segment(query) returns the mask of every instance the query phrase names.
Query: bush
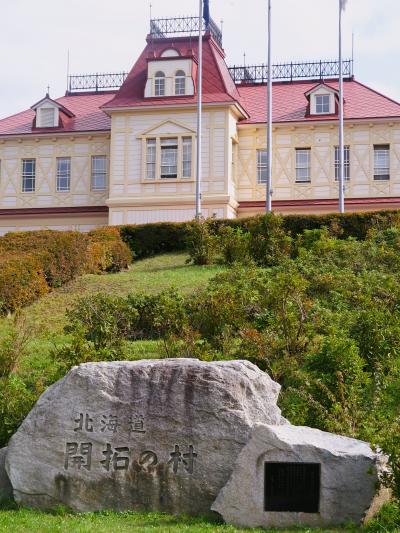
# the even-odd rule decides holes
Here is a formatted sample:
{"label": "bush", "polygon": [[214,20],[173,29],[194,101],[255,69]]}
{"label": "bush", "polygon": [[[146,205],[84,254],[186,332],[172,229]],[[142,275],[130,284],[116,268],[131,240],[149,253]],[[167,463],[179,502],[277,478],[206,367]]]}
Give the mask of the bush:
{"label": "bush", "polygon": [[153,256],[158,254],[186,250],[187,244],[187,240],[190,230],[190,223],[154,223],[150,224],[125,226],[120,227],[120,233],[123,241],[127,243],[135,258],[143,258]]}
{"label": "bush", "polygon": [[222,258],[223,263],[230,266],[236,263],[248,264],[251,260],[250,249],[251,234],[242,230],[240,227],[236,228],[229,226],[221,226],[218,233],[218,243]]}
{"label": "bush", "polygon": [[187,248],[190,258],[189,262],[191,262],[196,265],[208,265],[212,263],[217,253],[218,247],[218,238],[212,231],[210,225],[210,221],[202,219],[193,223],[193,224],[189,226],[189,232],[187,238]]}
{"label": "bush", "polygon": [[6,252],[29,253],[36,258],[43,270],[49,287],[58,287],[75,278],[76,276],[85,272],[87,262],[86,253],[88,245],[88,237],[81,233],[68,231],[64,232],[45,230],[41,231],[10,233],[0,238],[0,252]]}
{"label": "bush", "polygon": [[93,273],[106,272],[118,272],[127,268],[133,259],[131,251],[127,244],[122,241],[119,229],[115,227],[104,227],[89,232],[88,236],[90,240],[88,251],[88,271]]}
{"label": "bush", "polygon": [[13,312],[33,302],[51,288],[60,287],[83,273],[116,272],[126,268],[132,260],[132,255],[127,245],[122,241],[118,229],[110,227],[92,231],[88,235],[77,232],[40,231],[9,233],[0,238],[0,315]]}
{"label": "bush", "polygon": [[[327,228],[331,234],[344,239],[351,237],[360,240],[364,240],[371,228],[383,229],[399,225],[400,219],[399,211],[393,210],[384,211],[349,213],[343,214],[333,213],[321,215],[288,215],[277,217],[281,224],[281,229],[283,233],[294,238],[306,230],[311,230]],[[187,223],[154,223],[142,225],[126,225],[120,227],[121,237],[129,246],[134,256],[138,258],[148,257],[162,253],[182,251],[187,250],[187,242],[193,222]],[[260,222],[264,217],[268,219],[272,215],[257,215],[259,216],[240,219],[216,219],[208,220],[210,232],[216,235],[222,227],[240,228],[246,232],[252,233],[254,227],[260,228]],[[268,223],[264,225],[264,231],[270,229]]]}
{"label": "bush", "polygon": [[0,257],[0,315],[12,313],[23,307],[32,303],[38,298],[48,292],[48,288],[42,267],[37,258],[27,254],[14,254]]}

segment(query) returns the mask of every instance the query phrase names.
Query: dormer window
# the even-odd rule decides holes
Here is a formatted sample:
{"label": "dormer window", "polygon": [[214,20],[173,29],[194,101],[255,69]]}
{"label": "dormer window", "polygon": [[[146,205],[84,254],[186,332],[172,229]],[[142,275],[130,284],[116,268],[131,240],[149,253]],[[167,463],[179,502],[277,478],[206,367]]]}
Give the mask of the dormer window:
{"label": "dormer window", "polygon": [[47,93],[45,97],[30,108],[35,112],[34,127],[37,128],[56,128],[63,127],[63,120],[74,117],[74,114],[60,103],[54,100],[53,101]]}
{"label": "dormer window", "polygon": [[305,97],[309,100],[309,111],[310,115],[332,115],[337,113],[337,109],[339,93],[337,90],[324,82],[321,82],[305,93]]}
{"label": "dormer window", "polygon": [[176,73],[175,78],[175,95],[185,95],[186,91],[186,76],[184,71],[180,70],[179,69]]}
{"label": "dormer window", "polygon": [[323,94],[321,95],[317,95],[315,96],[316,102],[316,114],[329,114],[330,112],[330,95],[328,94]]}
{"label": "dormer window", "polygon": [[155,75],[155,96],[165,96],[165,74],[161,71],[157,71]]}

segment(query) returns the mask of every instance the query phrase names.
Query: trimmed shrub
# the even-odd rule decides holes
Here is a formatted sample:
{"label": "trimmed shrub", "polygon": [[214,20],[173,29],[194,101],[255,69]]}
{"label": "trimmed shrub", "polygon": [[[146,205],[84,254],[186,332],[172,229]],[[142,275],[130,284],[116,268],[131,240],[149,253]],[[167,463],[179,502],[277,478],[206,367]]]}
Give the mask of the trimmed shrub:
{"label": "trimmed shrub", "polygon": [[120,231],[123,241],[127,243],[131,250],[135,258],[144,258],[163,253],[186,250],[187,246],[187,239],[189,235],[191,223],[153,223],[151,224],[124,226],[120,227]]}
{"label": "trimmed shrub", "polygon": [[90,242],[88,249],[88,271],[96,273],[101,272],[118,272],[127,268],[133,259],[131,251],[127,244],[122,241],[120,231],[117,227],[105,227],[92,230],[88,235]]}
{"label": "trimmed shrub", "polygon": [[2,315],[14,312],[21,308],[34,302],[39,297],[48,292],[48,288],[42,267],[37,259],[33,256],[26,254],[14,254],[0,257],[0,315]]}
{"label": "trimmed shrub", "polygon": [[86,234],[69,231],[64,232],[47,230],[40,231],[9,233],[0,238],[0,315],[14,312],[24,306],[28,305],[52,288],[61,286],[85,273],[116,272],[128,267],[133,258],[128,246],[122,241],[118,228],[111,227],[98,229]]}
{"label": "trimmed shrub", "polygon": [[28,252],[35,257],[41,266],[45,275],[47,283],[51,287],[59,287],[86,271],[87,258],[86,253],[88,245],[88,237],[82,233],[69,231],[63,232],[47,230],[40,231],[9,233],[0,239],[0,252],[15,252],[24,253]]}

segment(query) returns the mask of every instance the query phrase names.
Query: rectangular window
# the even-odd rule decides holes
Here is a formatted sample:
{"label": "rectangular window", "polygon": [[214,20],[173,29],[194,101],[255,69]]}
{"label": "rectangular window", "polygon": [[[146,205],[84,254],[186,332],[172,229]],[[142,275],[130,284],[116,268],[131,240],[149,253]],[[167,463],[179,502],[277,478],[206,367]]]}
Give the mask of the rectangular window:
{"label": "rectangular window", "polygon": [[146,179],[156,179],[156,139],[147,139],[147,144],[146,167]]}
{"label": "rectangular window", "polygon": [[184,137],[182,141],[182,177],[187,178],[192,178],[192,137]]}
{"label": "rectangular window", "polygon": [[160,77],[155,79],[155,96],[164,96],[165,94],[165,79],[164,77]]}
{"label": "rectangular window", "polygon": [[[350,180],[350,146],[344,146],[344,177],[346,181]],[[335,180],[339,182],[340,168],[340,150],[338,146],[335,146]]]}
{"label": "rectangular window", "polygon": [[374,180],[381,181],[390,180],[390,145],[374,145]]}
{"label": "rectangular window", "polygon": [[36,163],[36,159],[24,159],[22,162],[22,192],[35,192],[35,185]]}
{"label": "rectangular window", "polygon": [[186,79],[185,77],[180,76],[175,78],[175,94],[178,95],[185,95],[185,91]]}
{"label": "rectangular window", "polygon": [[177,157],[178,147],[177,138],[172,138],[168,139],[161,139],[161,178],[177,178]]}
{"label": "rectangular window", "polygon": [[91,183],[91,187],[92,191],[102,191],[106,190],[107,165],[107,160],[106,156],[92,156]]}
{"label": "rectangular window", "polygon": [[296,151],[296,182],[300,183],[311,182],[311,148],[297,148]]}
{"label": "rectangular window", "polygon": [[70,192],[71,161],[70,158],[57,158],[57,165],[56,188],[56,192]]}
{"label": "rectangular window", "polygon": [[257,150],[257,183],[260,184],[265,184],[267,183],[268,175],[268,162],[267,151],[265,150]]}
{"label": "rectangular window", "polygon": [[319,114],[329,113],[330,111],[330,96],[328,95],[317,95],[315,96],[316,100],[316,113]]}

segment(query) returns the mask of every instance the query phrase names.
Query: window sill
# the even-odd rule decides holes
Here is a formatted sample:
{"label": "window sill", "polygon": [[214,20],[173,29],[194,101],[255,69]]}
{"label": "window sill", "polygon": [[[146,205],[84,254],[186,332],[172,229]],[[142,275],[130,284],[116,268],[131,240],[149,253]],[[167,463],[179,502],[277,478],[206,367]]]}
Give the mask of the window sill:
{"label": "window sill", "polygon": [[157,178],[155,179],[142,179],[141,182],[143,184],[151,184],[158,183],[156,184],[165,183],[191,183],[195,182],[195,178]]}
{"label": "window sill", "polygon": [[309,180],[300,181],[296,180],[295,183],[295,184],[299,184],[299,185],[303,184],[307,184],[306,185],[311,183],[311,179]]}

